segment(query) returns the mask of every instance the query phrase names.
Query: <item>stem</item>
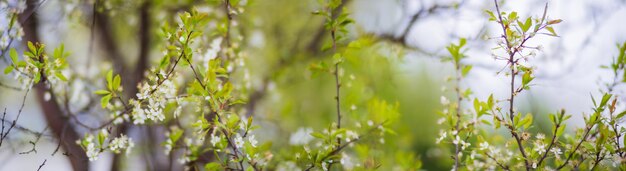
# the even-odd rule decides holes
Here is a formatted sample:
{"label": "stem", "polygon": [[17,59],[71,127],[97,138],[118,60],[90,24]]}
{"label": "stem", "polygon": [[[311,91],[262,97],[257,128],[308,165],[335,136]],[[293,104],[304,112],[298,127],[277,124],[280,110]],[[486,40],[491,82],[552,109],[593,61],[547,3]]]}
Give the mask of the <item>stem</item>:
{"label": "stem", "polygon": [[223,49],[223,54],[222,59],[225,60],[229,59],[230,58],[228,54],[229,54],[229,48],[231,47],[230,34],[231,23],[233,18],[232,14],[230,12],[231,7],[230,0],[224,0],[224,9],[227,17],[226,26],[226,32],[224,36],[224,40],[225,46]]}
{"label": "stem", "polygon": [[[461,120],[461,103],[463,99],[460,88],[460,84],[462,77],[461,72],[460,74],[461,67],[459,62],[455,61],[454,63],[455,67],[456,85],[455,90],[457,97],[457,104],[455,107],[457,120],[454,128],[457,134],[457,137],[460,132],[459,128]],[[454,163],[454,170],[458,170],[459,166],[459,162],[460,158],[459,153],[460,155],[460,143],[456,143],[455,146]]]}
{"label": "stem", "polygon": [[[505,39],[507,50],[509,57],[508,61],[510,65],[511,78],[510,87],[509,111],[509,115],[512,125],[514,124],[514,99],[516,94],[515,87],[515,78],[517,74],[515,69],[517,62],[514,58],[518,48],[513,48],[507,37],[507,27],[504,23],[501,14],[497,0],[494,0],[496,8],[498,15],[498,21],[501,26],[503,33],[502,38]],[[529,163],[528,158],[522,144],[522,141],[515,129],[511,129],[511,134],[515,139],[517,143],[519,150],[524,158],[525,166],[526,171],[531,169]],[[525,39],[520,46],[524,43],[527,39]]]}
{"label": "stem", "polygon": [[[340,100],[340,90],[341,84],[339,80],[339,63],[338,61],[335,65],[335,69],[334,73],[335,81],[336,94],[335,98],[336,102],[337,120],[337,130],[341,129],[341,119]],[[333,51],[336,52],[336,43],[335,30],[331,31],[332,41],[333,47]],[[338,148],[340,145],[341,147],[341,138],[337,138],[337,144],[336,148]]]}
{"label": "stem", "polygon": [[494,157],[490,155],[486,152],[485,153],[485,154],[487,157],[491,159],[495,162],[497,162],[495,163],[503,169],[504,170],[508,170],[506,171],[510,170],[509,167],[497,161]]}

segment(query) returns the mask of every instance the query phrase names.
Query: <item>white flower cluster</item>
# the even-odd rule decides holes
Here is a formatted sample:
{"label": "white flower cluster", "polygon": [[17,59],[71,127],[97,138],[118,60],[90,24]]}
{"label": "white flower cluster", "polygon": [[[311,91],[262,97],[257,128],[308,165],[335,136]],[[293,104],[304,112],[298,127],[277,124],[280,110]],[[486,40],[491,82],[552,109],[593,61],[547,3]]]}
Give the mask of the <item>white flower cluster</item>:
{"label": "white flower cluster", "polygon": [[172,142],[171,134],[168,130],[167,132],[165,132],[166,141],[162,144],[164,144],[165,151],[164,149],[165,154],[169,155],[173,148],[174,144],[173,140]]}
{"label": "white flower cluster", "polygon": [[114,138],[109,145],[109,149],[115,153],[119,153],[122,151],[124,151],[126,155],[128,155],[133,147],[134,147],[134,143],[131,138],[127,137],[127,136],[123,134],[119,137]]}
{"label": "white flower cluster", "polygon": [[349,142],[351,141],[359,138],[358,132],[357,134],[355,131],[349,130],[347,131],[346,132],[346,140],[344,141]]}
{"label": "white flower cluster", "polygon": [[456,145],[459,144],[461,145],[461,149],[464,150],[472,144],[468,142],[467,142],[462,139],[461,139],[459,135],[456,135],[454,140],[451,142]]}
{"label": "white flower cluster", "polygon": [[348,155],[344,153],[342,153],[341,157],[340,162],[344,169],[348,170],[352,170],[355,166],[359,167],[361,165],[357,163],[355,165],[355,161]]}
{"label": "white flower cluster", "polygon": [[[471,170],[494,170],[499,167],[497,162],[504,163],[508,163],[513,158],[515,154],[511,151],[506,149],[509,145],[505,145],[504,151],[497,147],[490,145],[487,141],[479,142],[479,148],[474,148],[471,152],[470,157],[474,162],[466,167]],[[474,160],[477,158],[482,158],[482,160]],[[492,156],[488,158],[486,155]],[[494,161],[494,159],[498,161]]]}
{"label": "white flower cluster", "polygon": [[[211,143],[213,147],[217,147],[218,143],[222,141],[222,136],[220,135],[216,136],[215,134],[215,130],[211,135],[211,138],[210,143]],[[218,149],[217,149],[218,151],[220,150]]]}
{"label": "white flower cluster", "polygon": [[9,46],[9,42],[13,41],[13,43],[20,41],[24,35],[24,32],[18,21],[13,23],[12,27],[8,27],[13,17],[17,17],[17,14],[22,13],[26,6],[26,1],[12,1],[7,2],[3,1],[0,1],[0,8],[3,12],[0,15],[0,24],[7,26],[5,27],[0,27],[0,49],[5,50]]}
{"label": "white flower cluster", "polygon": [[[150,120],[155,122],[159,122],[165,120],[165,115],[163,114],[163,110],[168,100],[167,98],[176,96],[177,89],[173,82],[166,79],[160,85],[156,84],[150,85],[149,83],[145,83],[139,86],[140,91],[137,95],[139,101],[133,100],[130,101],[130,105],[132,105],[133,109],[131,114],[133,119],[133,124],[144,124],[146,120]],[[161,76],[165,77],[165,73],[161,72]],[[143,104],[140,102],[146,102],[147,100],[147,104]]]}
{"label": "white flower cluster", "polygon": [[209,49],[207,49],[206,53],[203,55],[201,59],[203,64],[208,68],[208,66],[209,60],[214,59],[215,59],[220,51],[221,51],[222,37],[218,37],[211,42]]}
{"label": "white flower cluster", "polygon": [[[99,154],[101,153],[101,149],[97,147],[97,145],[94,141],[94,136],[90,134],[88,134],[83,141],[88,143],[86,144],[84,144],[84,149],[85,147],[86,154],[90,161],[94,161],[98,159]],[[79,143],[78,141],[77,143]]]}

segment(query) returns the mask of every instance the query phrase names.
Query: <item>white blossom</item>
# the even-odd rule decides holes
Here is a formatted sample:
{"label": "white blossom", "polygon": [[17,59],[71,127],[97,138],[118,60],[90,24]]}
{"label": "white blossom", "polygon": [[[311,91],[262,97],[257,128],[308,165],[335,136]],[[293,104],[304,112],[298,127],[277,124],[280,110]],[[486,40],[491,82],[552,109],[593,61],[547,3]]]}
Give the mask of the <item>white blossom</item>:
{"label": "white blossom", "polygon": [[538,152],[538,154],[543,154],[544,151],[545,153],[545,149],[546,147],[544,143],[537,143],[535,146],[534,151]]}
{"label": "white blossom", "polygon": [[221,136],[215,136],[215,134],[214,132],[211,136],[211,138],[210,143],[215,147],[217,144],[218,143],[221,141]]}
{"label": "white blossom", "polygon": [[489,148],[489,143],[485,141],[481,143],[480,144],[480,150],[484,150]]}
{"label": "white blossom", "polygon": [[351,170],[353,169],[355,165],[351,158],[346,154],[342,154],[342,156],[340,160],[340,162],[344,168],[344,169]]}
{"label": "white blossom", "polygon": [[109,149],[114,152],[117,153],[118,153],[123,150],[127,153],[125,154],[129,154],[131,148],[134,147],[134,143],[131,138],[127,137],[127,136],[123,134],[119,137],[114,138],[109,145]]}
{"label": "white blossom", "polygon": [[235,143],[235,147],[238,148],[242,148],[244,144],[244,142],[243,137],[239,136],[241,135],[237,133],[235,136],[235,140],[234,138]]}
{"label": "white blossom", "polygon": [[554,149],[553,147],[550,151],[557,157],[555,158],[560,158],[560,156],[562,153],[560,148],[556,147]]}
{"label": "white blossom", "polygon": [[313,129],[311,128],[298,128],[298,130],[290,136],[290,141],[289,141],[291,145],[303,145],[308,143],[315,138],[310,135],[313,131]]}
{"label": "white blossom", "polygon": [[138,101],[131,99],[129,102],[132,107],[133,105],[133,109],[131,113],[133,119],[133,123],[139,125],[144,124],[147,117],[144,111]]}
{"label": "white blossom", "polygon": [[440,99],[440,103],[443,105],[447,105],[451,102],[444,96],[441,96]]}
{"label": "white blossom", "polygon": [[[94,141],[94,136],[91,134],[87,134],[89,135],[86,135],[83,141],[84,142],[88,143],[86,144],[82,144],[83,146],[84,149],[85,147],[86,154],[90,161],[94,161],[98,159],[98,157],[101,152],[100,148],[96,147],[96,143]],[[80,144],[80,141],[78,141],[76,142]]]}
{"label": "white blossom", "polygon": [[244,116],[241,120],[241,122],[239,122],[239,128],[242,130],[246,130],[247,127],[249,123],[248,122],[248,118],[247,120]]}
{"label": "white blossom", "polygon": [[536,136],[537,139],[541,140],[545,139],[545,135],[540,133],[539,132]]}
{"label": "white blossom", "polygon": [[438,144],[444,139],[447,137],[447,133],[445,131],[441,131],[440,133],[440,137],[436,139],[436,143]]}
{"label": "white blossom", "polygon": [[96,148],[94,143],[90,143],[90,145],[89,143],[86,150],[86,154],[90,161],[94,161],[98,159],[98,155],[100,154],[100,150]]}
{"label": "white blossom", "polygon": [[250,135],[248,138],[249,143],[250,141],[251,146],[256,147],[257,147],[258,142],[255,138],[255,135]]}
{"label": "white blossom", "polygon": [[212,59],[215,59],[220,51],[221,51],[221,47],[222,37],[218,37],[212,41],[209,48],[203,56],[201,60],[205,65],[206,68],[208,65],[208,61]]}
{"label": "white blossom", "polygon": [[355,139],[359,138],[359,136],[355,131],[349,130],[346,133],[346,142],[348,142]]}

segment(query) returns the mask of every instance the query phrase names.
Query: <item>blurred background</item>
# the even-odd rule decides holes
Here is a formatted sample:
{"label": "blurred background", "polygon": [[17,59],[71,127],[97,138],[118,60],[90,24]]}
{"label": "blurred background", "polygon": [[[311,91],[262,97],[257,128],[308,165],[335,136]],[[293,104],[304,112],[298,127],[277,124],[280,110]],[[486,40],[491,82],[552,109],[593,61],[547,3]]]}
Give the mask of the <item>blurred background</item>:
{"label": "blurred background", "polygon": [[[391,124],[397,135],[386,136],[385,143],[379,147],[383,170],[404,159],[411,158],[422,161],[424,170],[449,170],[451,165],[446,147],[434,144],[441,126],[437,125],[440,97],[445,94],[440,90],[447,84],[445,80],[454,70],[451,65],[440,62],[447,53],[445,46],[462,38],[468,38],[468,59],[464,62],[475,66],[462,86],[473,90],[475,98],[486,99],[491,93],[498,99],[505,99],[509,87],[504,74],[495,75],[505,64],[493,59],[490,54],[496,42],[491,38],[500,34],[497,23],[488,21],[484,10],[494,10],[494,2],[481,0],[344,0],[345,6],[356,23],[350,27],[349,39],[365,42],[368,46],[348,53],[343,69],[342,109],[353,118],[368,110],[368,104],[379,99],[398,106],[399,117]],[[307,68],[313,63],[331,58],[330,54],[319,51],[329,37],[323,30],[323,18],[310,14],[320,7],[315,0],[249,0],[246,10],[237,17],[237,26],[242,37],[241,44],[246,54],[244,72],[237,73],[237,77],[249,79],[249,103],[247,109],[260,119],[256,120],[263,128],[257,137],[261,141],[272,141],[276,152],[287,146],[293,133],[300,129],[322,129],[335,120],[334,83],[333,77],[321,74],[316,76]],[[572,123],[580,125],[582,114],[591,112],[591,95],[597,95],[604,82],[613,79],[610,71],[599,66],[609,64],[617,54],[616,43],[626,42],[626,0],[528,0],[524,1],[503,1],[502,11],[516,10],[520,16],[540,16],[548,2],[548,18],[565,20],[554,28],[560,37],[538,37],[530,44],[543,46],[543,50],[530,62],[537,67],[534,87],[521,95],[517,105],[521,111],[532,112],[539,122],[547,122],[546,114],[563,108],[573,115]],[[109,23],[96,23],[95,27],[109,29],[108,33],[92,29],[93,13],[93,1],[67,0],[43,0],[35,2],[39,5],[32,15],[38,16],[40,40],[51,48],[63,43],[71,53],[69,61],[71,67],[95,81],[99,70],[116,66],[105,59],[113,53],[122,56],[128,70],[137,67],[140,41],[138,37],[141,2],[104,0],[104,4],[109,3],[117,5],[108,8],[115,13],[106,14]],[[36,170],[42,161],[47,160],[44,170],[70,170],[70,164],[64,155],[50,155],[58,145],[48,129],[37,146],[37,153],[16,154],[33,148],[28,142],[34,139],[33,135],[17,131],[12,133],[6,146],[0,147],[0,170]],[[153,27],[151,33],[155,37],[164,17],[192,6],[202,8],[203,1],[181,0],[161,0],[160,5],[149,10]],[[47,129],[36,94],[32,93],[27,96],[23,114],[17,124],[31,130],[42,131]],[[0,86],[0,107],[6,109],[8,121],[14,118],[25,92]],[[149,64],[154,66],[160,60],[162,39],[153,38],[154,43],[148,48]],[[90,165],[93,170],[110,170],[112,154],[105,154]],[[27,4],[20,0],[0,0],[0,13],[6,13],[6,8]],[[139,157],[150,146],[137,148],[127,162],[142,161]],[[0,79],[3,85],[18,85],[12,78],[4,74]],[[0,28],[6,27],[10,19],[2,14]],[[82,116],[86,123],[97,121],[98,117]],[[143,165],[129,165],[128,170],[143,170]],[[14,42],[11,47],[22,49],[22,42]],[[142,128],[138,128],[130,135],[141,134]],[[617,87],[618,94],[624,94],[624,87]],[[112,40],[115,50],[106,42]],[[0,69],[7,66],[2,62]]]}

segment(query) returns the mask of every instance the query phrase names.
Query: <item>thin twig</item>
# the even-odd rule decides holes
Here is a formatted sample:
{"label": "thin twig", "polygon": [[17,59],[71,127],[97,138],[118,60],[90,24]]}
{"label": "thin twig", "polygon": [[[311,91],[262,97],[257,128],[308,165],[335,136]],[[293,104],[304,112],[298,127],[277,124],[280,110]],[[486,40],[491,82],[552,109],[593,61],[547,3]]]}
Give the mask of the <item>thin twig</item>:
{"label": "thin twig", "polygon": [[[336,148],[328,153],[323,157],[319,160],[322,161],[323,161],[334,155],[338,153],[343,149],[347,147],[353,143],[355,143],[360,140],[361,140],[368,135],[369,135],[381,126],[385,124],[387,122],[383,122],[371,128],[362,136],[360,136],[356,138],[346,142],[337,148]],[[312,164],[309,168],[305,169],[305,171],[308,171],[314,168],[316,164]]]}
{"label": "thin twig", "polygon": [[[31,89],[31,88],[27,89],[22,99],[22,103],[18,111],[18,113],[16,117],[5,133],[1,134],[0,141],[0,146],[2,146],[3,140],[7,137],[10,132],[16,125],[21,115],[23,109],[25,105],[26,98]],[[3,119],[2,120],[4,121],[6,113],[6,107],[3,115]],[[2,122],[2,131],[4,131],[4,122]]]}
{"label": "thin twig", "polygon": [[[541,166],[542,162],[546,159],[547,155],[551,149],[555,144],[558,138],[557,136],[557,132],[558,130],[561,126],[562,121],[560,121],[560,122],[556,124],[550,143],[548,147],[545,151],[543,155],[537,163],[537,166]],[[560,111],[563,112],[565,111]],[[565,113],[560,113],[563,114]]]}
{"label": "thin twig", "polygon": [[42,167],[46,164],[47,159],[45,159],[42,164],[38,167],[37,171],[40,171]]}
{"label": "thin twig", "polygon": [[499,162],[497,159],[490,155],[486,152],[484,154],[489,158],[493,160],[498,166],[505,170],[510,170],[509,167]]}

